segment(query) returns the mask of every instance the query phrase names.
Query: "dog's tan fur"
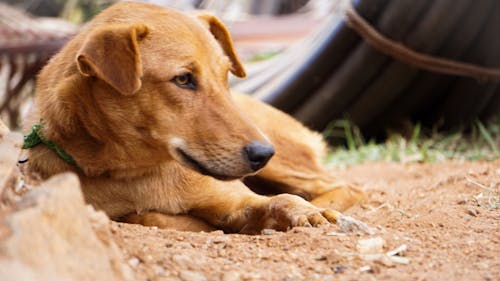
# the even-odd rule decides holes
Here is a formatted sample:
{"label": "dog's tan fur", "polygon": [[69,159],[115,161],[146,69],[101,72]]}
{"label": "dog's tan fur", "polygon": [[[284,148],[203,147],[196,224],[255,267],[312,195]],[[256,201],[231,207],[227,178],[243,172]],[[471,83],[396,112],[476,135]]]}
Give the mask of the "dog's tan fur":
{"label": "dog's tan fur", "polygon": [[[203,230],[218,228],[231,232],[255,233],[264,228],[286,229],[293,226],[314,225],[335,221],[340,213],[327,208],[343,209],[362,198],[362,193],[330,177],[319,164],[326,150],[321,136],[310,131],[287,115],[244,95],[230,93],[227,84],[228,72],[244,78],[245,71],[234,51],[228,31],[218,19],[210,15],[191,16],[149,4],[119,3],[101,13],[57,54],[42,71],[38,79],[35,112],[27,125],[42,119],[44,123],[43,135],[58,144],[77,161],[78,168],[67,164],[46,146],[40,145],[30,150],[29,166],[46,177],[65,171],[73,171],[79,175],[86,200],[113,218],[148,225]],[[254,141],[274,143],[276,154],[264,168],[254,175],[242,153],[242,148]],[[172,82],[172,78],[189,72],[196,76],[197,90],[184,89]],[[186,152],[209,170],[211,176],[203,175],[192,169],[179,150]],[[314,206],[298,196],[289,194],[266,196],[255,194],[238,179],[244,177],[248,185],[264,193],[293,193],[312,200],[323,208]],[[188,226],[178,225],[190,221]]]}

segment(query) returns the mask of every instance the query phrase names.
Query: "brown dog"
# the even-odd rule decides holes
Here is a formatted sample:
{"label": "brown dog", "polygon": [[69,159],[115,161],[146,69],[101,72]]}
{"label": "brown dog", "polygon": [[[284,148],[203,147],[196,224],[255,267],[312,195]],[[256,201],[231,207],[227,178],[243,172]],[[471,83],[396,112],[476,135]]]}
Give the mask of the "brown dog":
{"label": "brown dog", "polygon": [[[362,197],[362,193],[333,179],[319,166],[326,147],[319,135],[308,130],[290,117],[262,103],[243,95],[229,93],[227,80],[229,71],[240,77],[245,77],[245,71],[234,51],[228,31],[218,19],[210,15],[191,16],[153,5],[137,3],[119,3],[104,11],[62,49],[41,72],[38,80],[33,124],[42,120],[43,127],[38,134],[45,140],[50,140],[75,161],[64,160],[47,145],[38,145],[30,150],[29,166],[46,177],[65,171],[73,171],[79,175],[86,200],[113,218],[150,225],[193,230],[219,228],[229,232],[257,233],[264,228],[287,229],[294,226],[316,225],[336,221],[343,215],[329,208],[342,209],[351,205]],[[257,195],[244,185],[241,178],[250,186],[264,193],[291,193],[272,196]],[[317,207],[298,196],[290,194],[296,194],[323,206]]]}

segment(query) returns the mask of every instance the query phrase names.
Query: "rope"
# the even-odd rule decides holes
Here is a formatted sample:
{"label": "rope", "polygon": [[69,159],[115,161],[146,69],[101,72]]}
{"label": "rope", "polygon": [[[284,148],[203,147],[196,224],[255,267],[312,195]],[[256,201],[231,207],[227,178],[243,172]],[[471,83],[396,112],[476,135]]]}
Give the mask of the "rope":
{"label": "rope", "polygon": [[76,161],[58,145],[52,141],[46,139],[41,132],[43,128],[43,123],[42,121],[32,126],[32,131],[28,134],[24,136],[23,150],[34,147],[41,143],[45,144],[48,147],[52,150],[61,158],[66,162],[72,165],[77,167]]}
{"label": "rope", "polygon": [[390,39],[380,33],[369,23],[361,16],[357,12],[350,1],[346,1],[345,16],[345,20],[348,26],[355,30],[366,42],[379,51],[397,60],[424,70],[439,73],[467,77],[471,77],[481,81],[500,82],[500,68],[492,68],[433,56],[417,52],[400,43]]}

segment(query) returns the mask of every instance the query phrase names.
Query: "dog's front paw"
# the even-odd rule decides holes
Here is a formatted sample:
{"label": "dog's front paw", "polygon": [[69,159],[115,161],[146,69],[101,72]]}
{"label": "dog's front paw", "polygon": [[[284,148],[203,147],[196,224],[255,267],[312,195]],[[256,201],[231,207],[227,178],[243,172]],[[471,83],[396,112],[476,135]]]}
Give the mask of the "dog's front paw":
{"label": "dog's front paw", "polygon": [[246,214],[247,220],[245,224],[239,231],[240,233],[253,234],[258,234],[264,229],[273,229],[281,231],[285,231],[294,227],[309,227],[332,223],[336,223],[343,232],[353,232],[374,233],[366,224],[351,217],[344,215],[338,211],[316,207],[309,202],[298,196],[289,194],[280,194],[266,199],[265,203],[258,208],[253,209],[252,215]]}
{"label": "dog's front paw", "polygon": [[281,194],[271,198],[267,207],[267,227],[282,230],[286,230],[293,227],[300,226],[306,227],[311,226],[318,226],[323,224],[334,223],[337,221],[337,214],[331,210],[318,208],[298,196],[287,194]]}
{"label": "dog's front paw", "polygon": [[318,208],[300,197],[288,194],[281,194],[271,198],[267,207],[267,213],[264,225],[265,227],[284,231],[293,227],[300,226],[304,227],[317,226],[330,223],[336,223],[342,231],[349,232],[373,233],[373,230],[364,223],[351,217],[344,215],[340,212],[329,209]]}

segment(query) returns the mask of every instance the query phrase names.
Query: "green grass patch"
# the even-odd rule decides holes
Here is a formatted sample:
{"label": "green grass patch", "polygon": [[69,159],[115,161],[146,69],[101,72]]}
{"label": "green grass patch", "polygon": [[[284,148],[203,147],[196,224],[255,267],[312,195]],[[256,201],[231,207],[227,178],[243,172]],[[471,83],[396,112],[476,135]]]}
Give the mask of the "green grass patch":
{"label": "green grass patch", "polygon": [[392,133],[382,144],[372,140],[366,141],[359,129],[346,120],[333,121],[324,132],[325,137],[331,137],[344,140],[345,145],[333,148],[326,158],[326,165],[332,167],[346,166],[374,161],[399,162],[405,163],[412,162],[432,163],[447,160],[466,160],[471,161],[480,160],[491,161],[500,159],[500,115],[487,124],[476,121],[467,132],[460,130],[452,132],[438,132],[434,130],[425,131],[419,124],[414,126],[411,137],[404,137],[399,134]]}

